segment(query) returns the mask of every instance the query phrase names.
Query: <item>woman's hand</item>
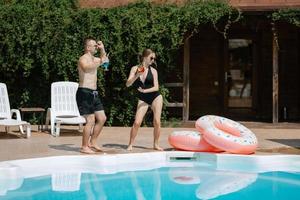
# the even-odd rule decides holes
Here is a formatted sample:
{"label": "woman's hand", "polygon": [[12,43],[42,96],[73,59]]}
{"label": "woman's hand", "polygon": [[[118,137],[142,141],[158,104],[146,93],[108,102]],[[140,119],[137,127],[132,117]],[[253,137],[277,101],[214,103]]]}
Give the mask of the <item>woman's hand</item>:
{"label": "woman's hand", "polygon": [[137,67],[135,74],[135,75],[137,78],[143,74],[145,70],[144,67]]}
{"label": "woman's hand", "polygon": [[144,72],[143,72],[136,70],[135,76],[137,77],[137,78],[141,76]]}
{"label": "woman's hand", "polygon": [[143,73],[144,72],[138,72],[137,67],[138,66],[133,66],[135,67],[132,67],[128,78],[126,82],[126,86],[128,87],[132,85]]}
{"label": "woman's hand", "polygon": [[144,93],[144,88],[143,90],[140,86],[138,89],[139,92]]}

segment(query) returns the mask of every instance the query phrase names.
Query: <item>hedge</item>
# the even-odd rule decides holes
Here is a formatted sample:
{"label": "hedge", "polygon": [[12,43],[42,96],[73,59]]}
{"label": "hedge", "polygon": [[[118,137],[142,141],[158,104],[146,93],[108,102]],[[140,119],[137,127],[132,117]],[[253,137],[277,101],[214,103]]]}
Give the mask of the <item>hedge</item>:
{"label": "hedge", "polygon": [[[102,40],[110,54],[111,65],[109,73],[99,69],[98,78],[98,89],[102,96],[108,118],[107,125],[130,125],[133,120],[136,108],[137,98],[134,89],[124,87],[130,68],[138,63],[137,55],[145,48],[151,48],[156,52],[158,59],[158,69],[161,92],[166,100],[168,96],[168,91],[164,86],[166,75],[170,73],[175,73],[176,60],[179,50],[182,46],[184,38],[192,34],[203,24],[211,24],[215,25],[219,22],[226,22],[238,17],[237,10],[222,1],[191,1],[181,7],[172,4],[156,5],[143,1],[116,8],[106,9],[87,9],[79,8],[76,0],[5,0],[0,2],[0,82],[5,82],[8,87],[11,105],[16,108],[24,106],[40,106],[46,108],[50,106],[50,84],[55,81],[78,81],[77,66],[77,60],[83,53],[83,39],[88,36],[92,36]],[[162,116],[167,117],[165,108]]]}

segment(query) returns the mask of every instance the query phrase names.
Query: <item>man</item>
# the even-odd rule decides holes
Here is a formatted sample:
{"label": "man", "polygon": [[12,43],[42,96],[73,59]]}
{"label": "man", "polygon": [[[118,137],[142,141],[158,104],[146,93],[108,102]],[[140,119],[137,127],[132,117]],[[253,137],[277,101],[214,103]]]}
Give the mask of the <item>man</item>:
{"label": "man", "polygon": [[[107,59],[103,43],[100,41],[96,42],[94,38],[86,38],[84,41],[84,47],[85,53],[79,59],[78,63],[79,81],[79,87],[76,94],[76,99],[78,106],[80,114],[85,117],[86,123],[83,132],[82,146],[80,152],[89,154],[93,154],[101,151],[100,147],[97,144],[97,139],[103,127],[106,120],[106,116],[104,112],[104,109],[98,94],[97,89],[97,68]],[[100,50],[100,57],[93,56],[97,53],[97,50]]]}

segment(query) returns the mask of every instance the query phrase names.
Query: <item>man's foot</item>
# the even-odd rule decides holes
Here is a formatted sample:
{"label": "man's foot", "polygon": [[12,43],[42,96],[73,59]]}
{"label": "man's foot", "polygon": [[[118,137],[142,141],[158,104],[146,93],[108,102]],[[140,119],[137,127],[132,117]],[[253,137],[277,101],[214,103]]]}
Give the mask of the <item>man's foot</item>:
{"label": "man's foot", "polygon": [[132,145],[128,145],[127,149],[128,151],[132,151],[133,148]]}
{"label": "man's foot", "polygon": [[97,145],[93,145],[91,144],[90,143],[89,148],[96,152],[103,152],[101,148]]}
{"label": "man's foot", "polygon": [[81,147],[80,151],[81,153],[90,154],[95,154],[95,152],[91,149],[88,147]]}
{"label": "man's foot", "polygon": [[164,149],[157,145],[154,145],[153,149],[154,148],[156,150],[160,151],[164,151]]}

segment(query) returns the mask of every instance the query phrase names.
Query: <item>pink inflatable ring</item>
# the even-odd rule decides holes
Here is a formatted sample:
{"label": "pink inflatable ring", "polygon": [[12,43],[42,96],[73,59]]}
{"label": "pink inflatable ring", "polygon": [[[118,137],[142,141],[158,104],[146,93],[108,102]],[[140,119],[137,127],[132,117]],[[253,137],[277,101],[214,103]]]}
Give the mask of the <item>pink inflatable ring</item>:
{"label": "pink inflatable ring", "polygon": [[209,144],[203,139],[201,134],[199,132],[191,131],[174,131],[173,133],[169,135],[168,140],[171,146],[172,146],[177,149],[189,151],[206,152],[218,152],[222,151]]}
{"label": "pink inflatable ring", "polygon": [[226,118],[212,115],[208,115],[202,117],[197,120],[195,125],[197,129],[203,133],[203,138],[210,144],[218,148],[231,153],[244,154],[250,154],[254,152],[257,147],[257,139],[253,132],[244,126],[239,123]]}

